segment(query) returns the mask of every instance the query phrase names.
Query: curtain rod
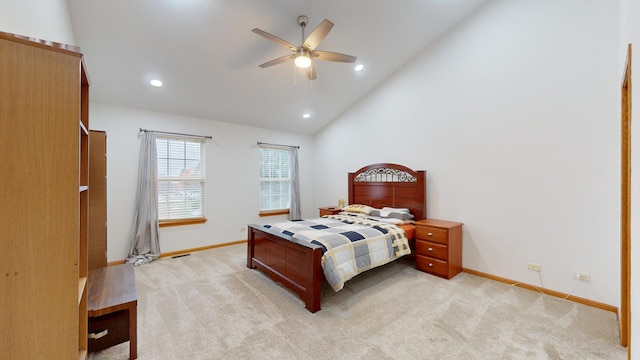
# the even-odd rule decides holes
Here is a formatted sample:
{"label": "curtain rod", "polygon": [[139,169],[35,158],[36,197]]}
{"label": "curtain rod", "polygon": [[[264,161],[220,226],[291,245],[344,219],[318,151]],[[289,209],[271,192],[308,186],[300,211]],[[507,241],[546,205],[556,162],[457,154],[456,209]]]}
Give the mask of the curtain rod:
{"label": "curtain rod", "polygon": [[300,147],[301,146],[296,146],[286,145],[276,144],[261,142],[257,142],[258,145],[268,145],[280,147],[291,148],[295,148],[299,149]]}
{"label": "curtain rod", "polygon": [[212,139],[212,135],[207,136],[203,135],[197,135],[181,133],[171,132],[160,131],[145,129],[140,128],[139,131],[142,132],[150,132],[164,134],[177,135],[190,137],[194,137],[208,139]]}

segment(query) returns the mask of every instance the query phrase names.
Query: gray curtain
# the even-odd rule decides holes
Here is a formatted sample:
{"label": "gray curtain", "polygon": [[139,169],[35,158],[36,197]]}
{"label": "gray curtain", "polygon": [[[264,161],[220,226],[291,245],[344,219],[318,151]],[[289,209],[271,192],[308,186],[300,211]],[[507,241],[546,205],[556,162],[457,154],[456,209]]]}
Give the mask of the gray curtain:
{"label": "gray curtain", "polygon": [[300,201],[299,176],[298,165],[298,149],[292,146],[289,150],[289,156],[291,176],[290,199],[289,220],[301,220]]}
{"label": "gray curtain", "polygon": [[142,133],[138,177],[138,182],[133,229],[131,233],[129,250],[127,258],[127,263],[132,263],[136,266],[148,263],[158,258],[160,254],[160,250],[158,234],[158,212],[157,189],[157,163],[156,140],[155,134],[147,131]]}

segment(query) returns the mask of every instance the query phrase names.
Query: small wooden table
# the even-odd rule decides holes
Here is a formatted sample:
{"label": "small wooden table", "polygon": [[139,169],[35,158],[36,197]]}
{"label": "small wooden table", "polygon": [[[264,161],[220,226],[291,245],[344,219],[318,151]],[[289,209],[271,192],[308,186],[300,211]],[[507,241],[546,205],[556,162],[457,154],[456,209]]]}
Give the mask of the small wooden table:
{"label": "small wooden table", "polygon": [[120,264],[122,265],[111,266],[90,270],[88,277],[88,306],[89,338],[88,343],[89,351],[97,351],[129,340],[129,347],[130,359],[137,359],[137,298],[134,268],[133,264]]}

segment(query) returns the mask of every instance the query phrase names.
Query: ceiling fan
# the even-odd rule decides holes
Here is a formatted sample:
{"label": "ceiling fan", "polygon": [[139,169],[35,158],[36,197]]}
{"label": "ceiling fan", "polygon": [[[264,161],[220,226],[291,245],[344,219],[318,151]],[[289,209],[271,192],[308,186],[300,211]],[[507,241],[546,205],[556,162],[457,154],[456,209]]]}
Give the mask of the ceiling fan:
{"label": "ceiling fan", "polygon": [[328,34],[334,25],[331,21],[324,19],[305,39],[304,32],[306,26],[308,22],[307,16],[302,15],[297,18],[297,22],[302,30],[302,45],[296,46],[278,37],[257,28],[252,29],[253,32],[263,37],[289,49],[293,53],[289,55],[283,56],[269,61],[259,65],[262,69],[279,64],[287,61],[293,59],[297,68],[305,69],[307,77],[311,80],[316,79],[316,71],[312,59],[336,62],[354,63],[357,60],[355,56],[320,50],[316,50],[316,48]]}

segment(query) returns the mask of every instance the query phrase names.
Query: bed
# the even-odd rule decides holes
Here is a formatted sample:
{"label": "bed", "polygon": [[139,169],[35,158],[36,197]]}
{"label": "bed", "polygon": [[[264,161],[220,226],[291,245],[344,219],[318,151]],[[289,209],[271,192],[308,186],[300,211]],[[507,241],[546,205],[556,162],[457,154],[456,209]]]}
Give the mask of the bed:
{"label": "bed", "polygon": [[[300,297],[304,303],[307,310],[314,313],[321,309],[321,288],[325,277],[322,267],[323,244],[305,241],[278,230],[259,225],[251,224],[248,227],[247,267],[251,269],[259,269],[273,280],[282,284]],[[366,166],[348,175],[348,204],[361,204],[377,209],[387,207],[409,209],[415,220],[425,219],[426,215],[426,172],[413,170],[400,164],[380,163]],[[414,230],[411,226],[403,226],[404,233],[411,247],[414,240]],[[329,221],[325,216],[321,222]]]}

